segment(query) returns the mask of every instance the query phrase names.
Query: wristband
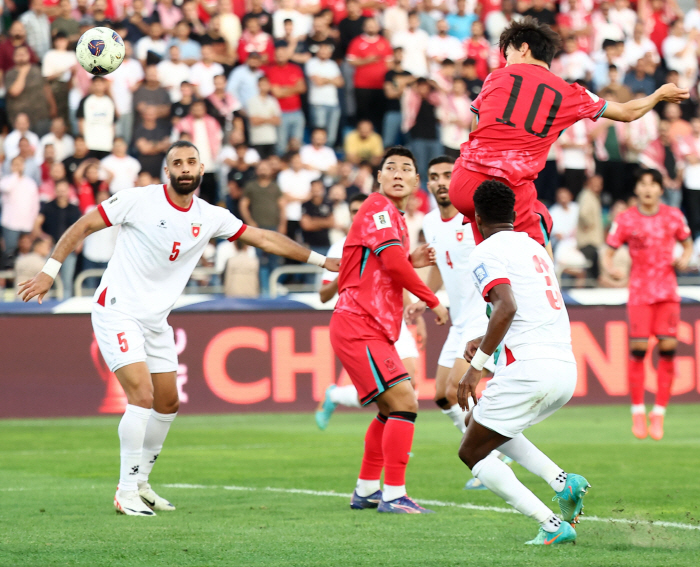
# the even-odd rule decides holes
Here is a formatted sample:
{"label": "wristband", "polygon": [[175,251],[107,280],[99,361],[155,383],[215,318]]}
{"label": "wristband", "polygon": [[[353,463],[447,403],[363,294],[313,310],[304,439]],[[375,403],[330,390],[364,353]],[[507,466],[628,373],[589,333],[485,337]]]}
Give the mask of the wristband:
{"label": "wristband", "polygon": [[44,266],[41,271],[45,273],[51,277],[51,278],[56,279],[58,273],[63,263],[57,261],[53,258],[49,258]]}
{"label": "wristband", "polygon": [[481,372],[486,362],[490,359],[491,355],[485,353],[479,348],[474,355],[470,363],[473,368]]}
{"label": "wristband", "polygon": [[307,263],[320,267],[324,267],[326,259],[326,256],[320,254],[314,251],[311,251],[307,260]]}

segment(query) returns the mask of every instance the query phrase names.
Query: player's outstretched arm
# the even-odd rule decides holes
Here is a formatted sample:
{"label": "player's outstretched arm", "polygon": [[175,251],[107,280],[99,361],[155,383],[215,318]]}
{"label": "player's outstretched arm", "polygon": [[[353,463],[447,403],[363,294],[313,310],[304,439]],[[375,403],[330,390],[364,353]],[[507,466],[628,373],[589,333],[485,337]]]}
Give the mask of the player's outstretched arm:
{"label": "player's outstretched arm", "polygon": [[18,295],[26,302],[37,296],[40,304],[43,298],[50,289],[63,262],[78,246],[84,238],[91,234],[108,227],[97,209],[95,209],[81,218],[68,229],[59,240],[50,259],[42,270],[33,278],[18,285]]}
{"label": "player's outstretched arm", "polygon": [[639,99],[629,101],[625,103],[621,103],[609,101],[603,113],[603,117],[622,122],[630,122],[642,117],[656,106],[660,102],[664,101],[666,102],[679,103],[684,100],[689,98],[689,93],[688,89],[682,89],[671,83],[662,86],[649,96]]}
{"label": "player's outstretched arm", "polygon": [[[246,244],[262,249],[266,252],[285,257],[296,261],[313,263],[314,253],[287,237],[279,233],[273,231],[247,226],[239,239]],[[319,266],[338,273],[340,264],[340,259],[336,258],[325,258],[323,265]],[[316,256],[324,257],[316,254]]]}

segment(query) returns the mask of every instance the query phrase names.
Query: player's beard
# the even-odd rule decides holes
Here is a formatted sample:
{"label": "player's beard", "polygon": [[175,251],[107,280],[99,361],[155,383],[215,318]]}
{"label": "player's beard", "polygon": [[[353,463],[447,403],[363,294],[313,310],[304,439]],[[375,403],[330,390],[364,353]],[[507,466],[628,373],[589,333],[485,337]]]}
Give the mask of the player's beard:
{"label": "player's beard", "polygon": [[[201,175],[185,175],[178,177],[176,177],[171,174],[170,177],[170,182],[175,192],[181,195],[187,195],[193,192],[199,187],[201,179]],[[185,185],[184,186],[179,183],[183,180],[193,180],[191,184]]]}
{"label": "player's beard", "polygon": [[[441,207],[449,207],[451,204],[449,193],[449,189],[446,193],[436,193],[436,196],[435,196],[437,204]],[[440,187],[438,191],[440,191],[444,188]]]}

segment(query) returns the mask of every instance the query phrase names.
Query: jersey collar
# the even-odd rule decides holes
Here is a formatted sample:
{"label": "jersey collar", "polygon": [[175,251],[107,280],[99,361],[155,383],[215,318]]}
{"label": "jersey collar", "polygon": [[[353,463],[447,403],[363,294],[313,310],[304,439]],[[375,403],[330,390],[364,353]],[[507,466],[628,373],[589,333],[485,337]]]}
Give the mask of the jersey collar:
{"label": "jersey collar", "polygon": [[181,207],[176,204],[171,200],[167,191],[167,185],[164,184],[163,187],[166,199],[169,204],[174,208],[179,211],[184,212],[188,212],[191,208],[194,202],[194,196],[188,207],[186,208]]}

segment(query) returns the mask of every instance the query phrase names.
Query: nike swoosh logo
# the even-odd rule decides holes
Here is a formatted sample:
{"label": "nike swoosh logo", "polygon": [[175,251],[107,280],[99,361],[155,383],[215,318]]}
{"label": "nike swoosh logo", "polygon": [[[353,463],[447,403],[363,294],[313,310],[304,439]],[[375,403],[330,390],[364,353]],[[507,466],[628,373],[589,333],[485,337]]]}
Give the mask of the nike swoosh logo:
{"label": "nike swoosh logo", "polygon": [[137,510],[132,509],[128,508],[124,508],[127,510],[134,512],[138,514],[147,515],[153,515],[153,512],[148,512]]}
{"label": "nike swoosh logo", "polygon": [[563,533],[560,533],[550,540],[547,540],[545,537],[544,543],[545,545],[549,545],[555,542],[562,534]]}
{"label": "nike swoosh logo", "polygon": [[151,506],[155,506],[155,500],[152,502],[148,500],[144,497],[141,497],[144,502],[148,505]]}

